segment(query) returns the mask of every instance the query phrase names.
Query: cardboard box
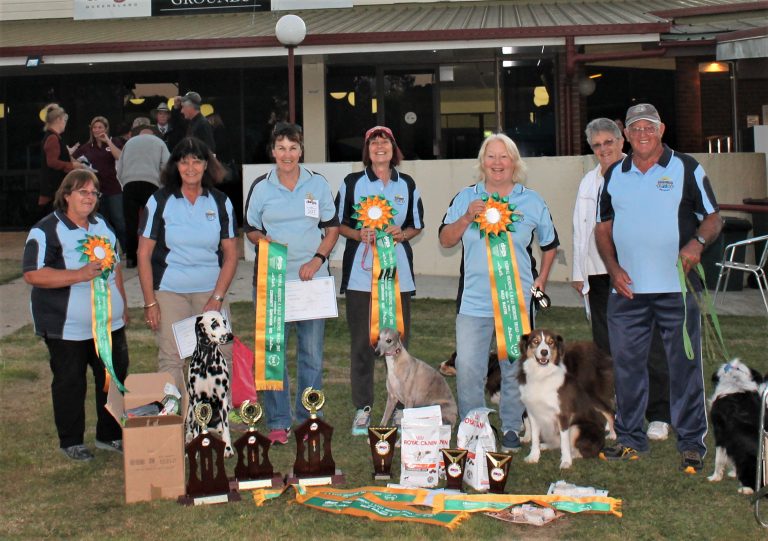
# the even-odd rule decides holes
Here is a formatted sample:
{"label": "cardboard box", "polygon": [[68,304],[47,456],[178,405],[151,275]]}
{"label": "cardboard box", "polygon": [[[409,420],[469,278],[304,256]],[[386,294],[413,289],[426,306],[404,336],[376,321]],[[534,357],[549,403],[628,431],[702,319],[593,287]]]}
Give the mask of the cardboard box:
{"label": "cardboard box", "polygon": [[[126,503],[159,499],[174,499],[185,493],[185,479],[184,444],[183,440],[184,420],[182,416],[176,415],[139,417],[127,419],[123,425],[124,470]],[[164,396],[164,387],[166,383],[173,383],[173,377],[167,373],[149,373],[128,375],[124,385],[129,391],[123,396],[112,381],[110,385],[106,408],[121,425],[124,411],[156,401],[161,401]]]}

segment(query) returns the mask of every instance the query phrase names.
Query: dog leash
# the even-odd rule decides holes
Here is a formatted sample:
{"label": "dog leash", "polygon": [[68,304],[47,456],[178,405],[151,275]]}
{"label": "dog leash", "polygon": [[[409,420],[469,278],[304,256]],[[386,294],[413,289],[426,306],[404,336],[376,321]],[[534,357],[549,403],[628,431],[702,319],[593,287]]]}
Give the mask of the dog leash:
{"label": "dog leash", "polygon": [[677,267],[683,301],[684,313],[683,338],[686,355],[690,360],[694,358],[693,348],[687,328],[687,306],[686,301],[687,293],[691,293],[701,312],[703,324],[702,329],[702,341],[708,354],[712,359],[721,356],[726,361],[730,358],[723,338],[718,316],[711,296],[706,286],[706,281],[703,267],[700,262],[694,268],[702,283],[701,293],[698,293],[683,270],[682,258],[678,258]]}

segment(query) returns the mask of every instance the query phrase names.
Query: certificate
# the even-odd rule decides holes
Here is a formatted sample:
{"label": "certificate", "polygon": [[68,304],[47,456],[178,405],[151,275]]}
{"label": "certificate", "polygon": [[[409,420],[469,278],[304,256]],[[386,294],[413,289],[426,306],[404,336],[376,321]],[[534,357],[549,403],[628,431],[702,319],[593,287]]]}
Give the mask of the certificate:
{"label": "certificate", "polygon": [[334,276],[328,276],[306,281],[298,280],[290,280],[285,282],[285,294],[286,298],[285,309],[285,322],[339,317],[338,312]]}
{"label": "certificate", "polygon": [[[197,344],[197,340],[195,328],[196,321],[200,314],[172,323],[174,337],[179,355],[183,359],[192,356],[195,350]],[[231,333],[231,325],[225,310],[221,313],[224,317],[228,327]]]}

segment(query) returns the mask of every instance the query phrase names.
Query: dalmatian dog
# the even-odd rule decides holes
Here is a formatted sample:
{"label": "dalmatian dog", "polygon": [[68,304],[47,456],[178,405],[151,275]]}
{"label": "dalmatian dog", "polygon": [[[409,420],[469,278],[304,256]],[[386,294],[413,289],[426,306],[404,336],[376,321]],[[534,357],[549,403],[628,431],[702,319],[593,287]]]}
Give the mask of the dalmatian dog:
{"label": "dalmatian dog", "polygon": [[208,403],[212,410],[212,416],[208,424],[208,429],[218,434],[225,443],[225,457],[234,456],[228,422],[228,416],[230,409],[229,397],[230,387],[230,378],[227,363],[219,347],[233,340],[233,336],[224,317],[218,311],[208,311],[197,317],[195,327],[197,342],[195,350],[189,364],[187,390],[189,398],[186,427],[186,443],[190,442],[202,432],[195,419],[194,410],[198,403]]}

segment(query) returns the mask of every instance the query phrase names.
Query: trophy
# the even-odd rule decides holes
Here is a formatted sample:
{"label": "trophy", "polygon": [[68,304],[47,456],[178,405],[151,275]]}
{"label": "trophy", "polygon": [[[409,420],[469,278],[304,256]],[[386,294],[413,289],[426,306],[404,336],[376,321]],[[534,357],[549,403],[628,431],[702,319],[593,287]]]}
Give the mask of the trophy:
{"label": "trophy", "polygon": [[178,503],[186,505],[196,505],[222,503],[240,500],[240,494],[235,490],[231,490],[224,466],[224,454],[226,445],[223,441],[209,433],[207,429],[213,412],[209,403],[197,403],[193,411],[195,420],[201,428],[202,432],[185,446],[185,450],[189,463],[189,475],[185,495],[178,498]]}
{"label": "trophy", "polygon": [[234,444],[238,457],[237,464],[234,471],[235,476],[233,482],[238,490],[249,490],[268,487],[279,488],[283,486],[282,474],[275,472],[269,458],[269,450],[272,442],[266,437],[259,433],[255,426],[262,416],[262,408],[259,403],[246,400],[242,404],[239,410],[240,416],[248,425],[248,430]]}
{"label": "trophy", "polygon": [[446,477],[446,489],[451,489],[461,491],[463,487],[463,478],[465,470],[465,465],[467,458],[467,450],[463,449],[442,449],[441,451],[444,458]]}
{"label": "trophy", "polygon": [[310,413],[310,417],[296,429],[295,436],[297,445],[295,462],[292,471],[287,475],[286,484],[299,484],[305,486],[309,486],[344,483],[344,476],[341,470],[336,469],[331,450],[331,442],[333,427],[318,418],[317,413],[324,405],[325,397],[322,391],[307,387],[302,394],[302,404]]}
{"label": "trophy", "polygon": [[397,426],[387,426],[385,427],[368,427],[368,438],[373,461],[374,471],[373,476],[374,480],[391,480],[391,469],[397,435]]}
{"label": "trophy", "polygon": [[489,491],[492,493],[501,494],[505,494],[505,487],[508,477],[512,458],[512,454],[490,452],[486,452],[486,457],[489,480]]}

